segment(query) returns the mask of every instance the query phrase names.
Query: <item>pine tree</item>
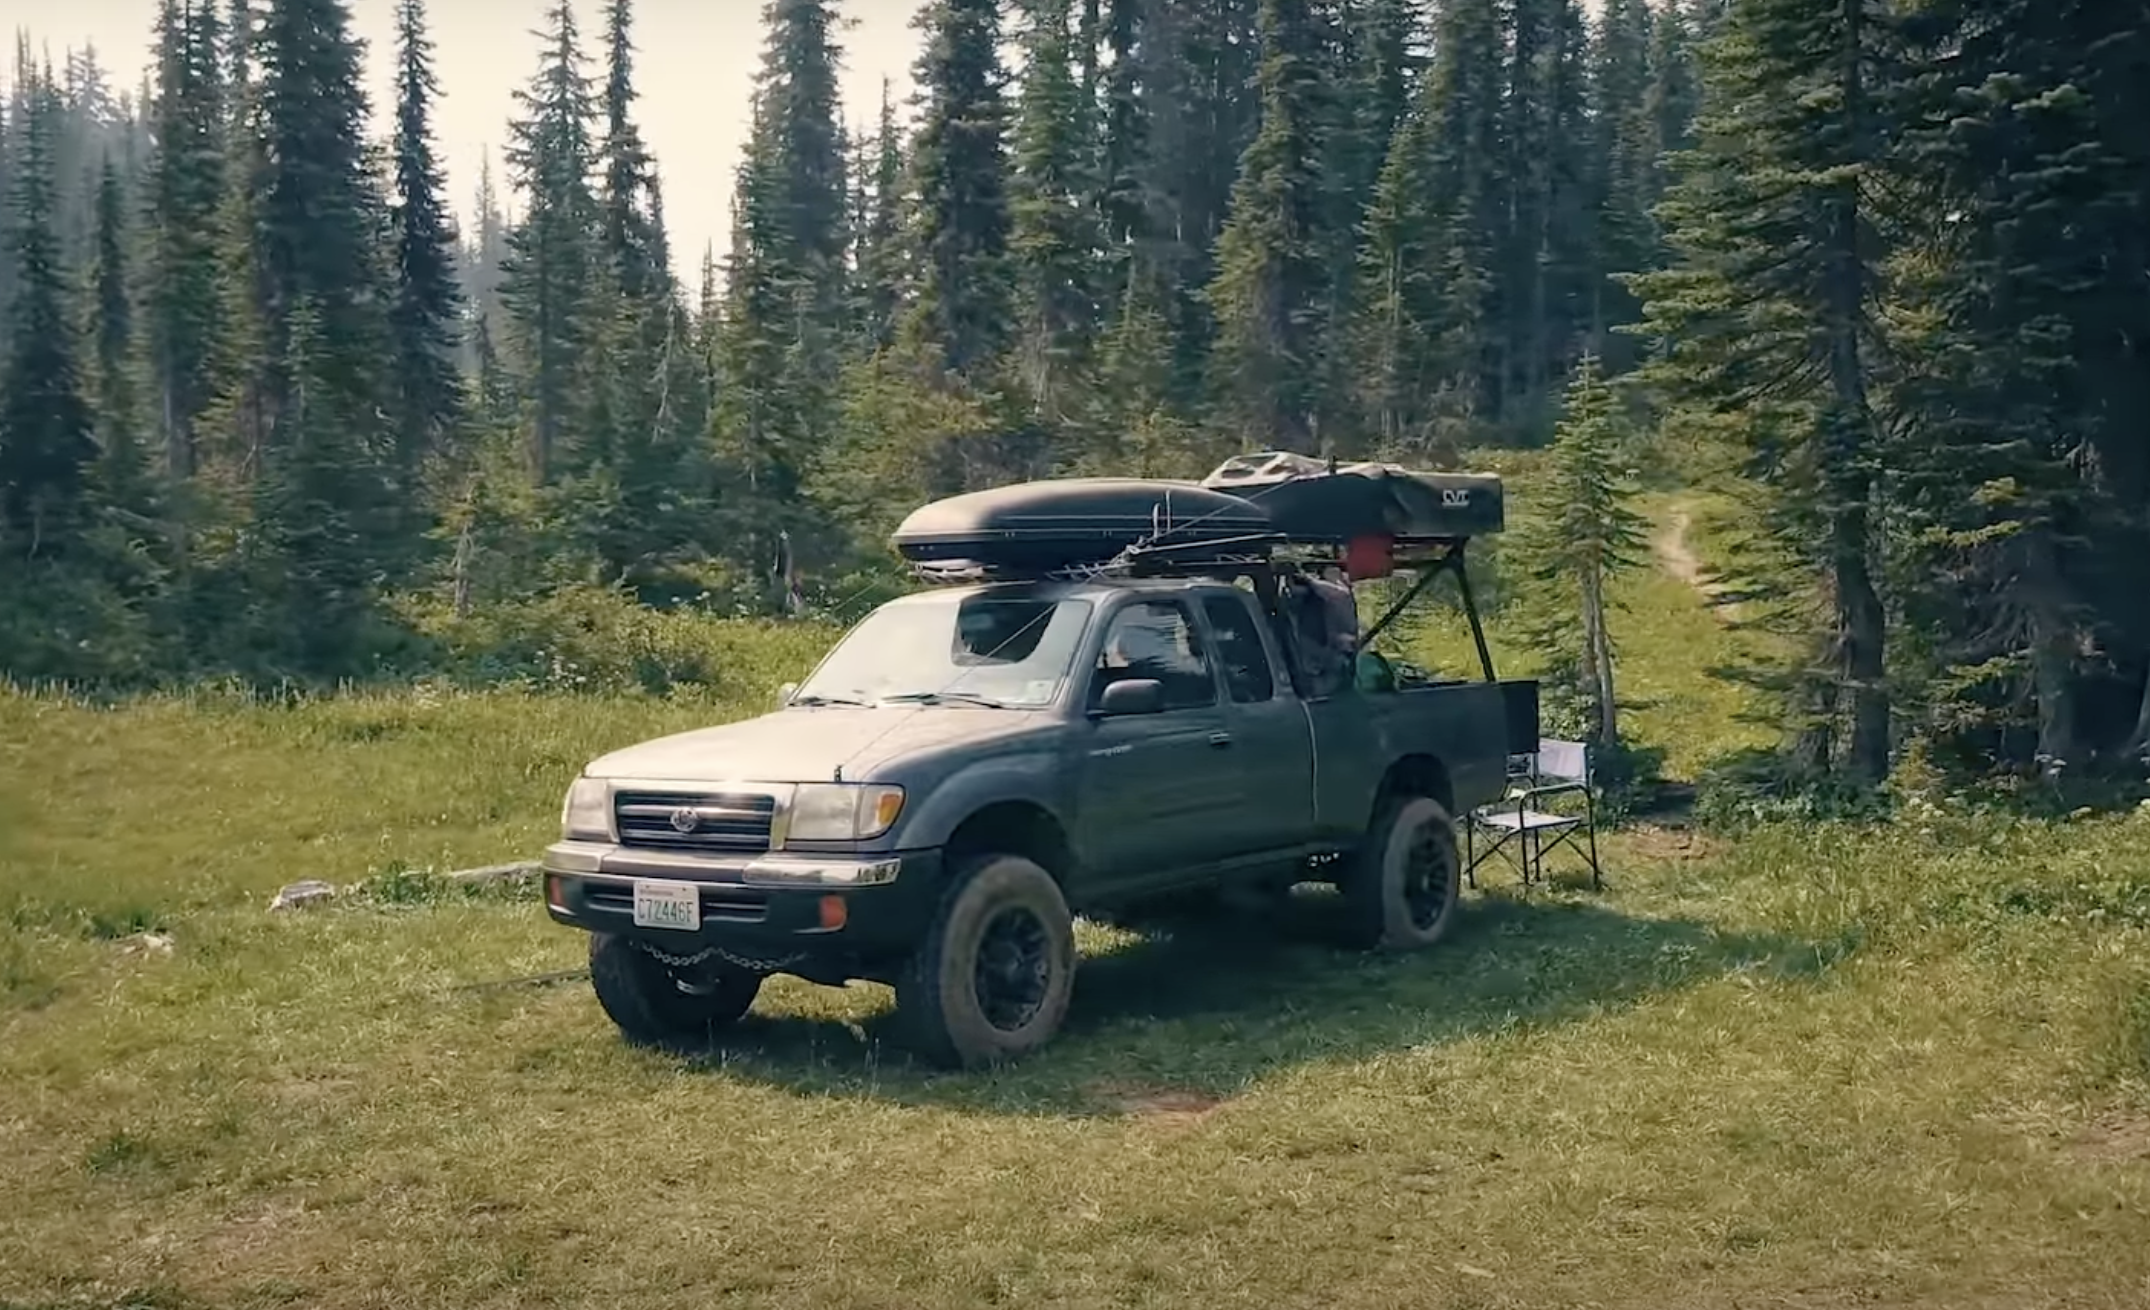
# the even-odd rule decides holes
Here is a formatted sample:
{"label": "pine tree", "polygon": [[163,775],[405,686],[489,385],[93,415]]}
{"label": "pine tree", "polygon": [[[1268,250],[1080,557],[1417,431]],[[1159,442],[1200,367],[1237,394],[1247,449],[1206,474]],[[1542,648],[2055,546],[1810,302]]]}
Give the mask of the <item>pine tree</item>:
{"label": "pine tree", "polygon": [[1501,130],[1511,160],[1504,177],[1507,236],[1500,269],[1500,301],[1506,307],[1505,369],[1504,388],[1521,397],[1527,410],[1534,411],[1547,399],[1548,377],[1557,362],[1553,320],[1553,289],[1549,284],[1560,147],[1554,131],[1560,76],[1561,5],[1558,0],[1516,0]]}
{"label": "pine tree", "polygon": [[560,470],[570,419],[576,409],[584,352],[598,326],[592,320],[593,279],[598,269],[596,200],[591,188],[593,107],[571,3],[558,0],[549,11],[545,53],[530,85],[516,93],[523,116],[512,123],[506,161],[525,203],[522,218],[509,232],[500,290],[525,374],[529,416],[529,459],[534,480],[543,485]]}
{"label": "pine tree", "polygon": [[[275,379],[276,442],[263,453],[259,474],[250,487],[255,532],[247,576],[253,651],[268,653],[264,673],[348,676],[362,672],[372,646],[367,639],[384,536],[391,507],[387,483],[366,437],[368,416],[355,410],[344,363],[310,291],[300,291],[279,319],[280,353]],[[264,77],[275,79],[273,56],[264,60]],[[272,33],[278,25],[273,7],[264,26]]]}
{"label": "pine tree", "polygon": [[1219,327],[1211,381],[1224,419],[1249,439],[1299,451],[1315,449],[1326,363],[1322,354],[1329,284],[1325,224],[1328,182],[1319,153],[1323,98],[1317,82],[1315,27],[1305,0],[1264,0],[1261,11],[1261,127],[1243,159],[1228,223],[1218,242],[1217,273],[1207,295]]}
{"label": "pine tree", "polygon": [[455,268],[459,236],[442,195],[444,180],[435,153],[430,124],[431,104],[440,91],[433,70],[423,0],[400,0],[397,13],[398,78],[394,141],[394,259],[397,285],[389,316],[395,356],[392,375],[398,448],[404,477],[414,474],[422,457],[440,453],[461,420],[461,388],[454,360],[463,305]]}
{"label": "pine tree", "polygon": [[1398,455],[1421,438],[1428,415],[1429,394],[1439,381],[1438,338],[1447,315],[1446,287],[1438,278],[1437,243],[1442,221],[1432,177],[1438,126],[1429,96],[1419,96],[1396,130],[1365,221],[1350,343],[1358,408],[1380,448]]}
{"label": "pine tree", "polygon": [[289,332],[281,317],[304,298],[318,317],[319,340],[311,364],[355,406],[378,399],[383,370],[382,269],[378,242],[387,226],[365,131],[367,104],[363,85],[362,46],[350,32],[345,0],[275,0],[263,11],[253,47],[258,68],[258,122],[265,149],[249,182],[252,246],[268,312],[266,349],[272,362],[281,357]]}
{"label": "pine tree", "polygon": [[[1612,276],[1645,272],[1657,266],[1659,236],[1651,211],[1657,190],[1656,123],[1650,107],[1650,13],[1644,0],[1605,0],[1599,23],[1594,58],[1593,86],[1597,95],[1595,148],[1601,167],[1598,250],[1604,272]],[[1634,320],[1638,307],[1624,283],[1613,279],[1599,286],[1600,300],[1593,315],[1595,347],[1616,373],[1627,363],[1627,339],[1604,336],[1609,329]]]}
{"label": "pine tree", "polygon": [[1547,376],[1557,376],[1594,343],[1603,278],[1597,210],[1602,160],[1594,155],[1588,30],[1579,0],[1554,0],[1554,29],[1548,97],[1550,105],[1546,201],[1550,210],[1543,256],[1546,303],[1544,346]]}
{"label": "pine tree", "polygon": [[1558,636],[1580,627],[1580,648],[1573,651],[1579,682],[1590,707],[1595,740],[1615,746],[1620,741],[1614,669],[1614,646],[1609,632],[1610,582],[1642,558],[1647,521],[1632,507],[1636,491],[1624,467],[1625,434],[1622,427],[1620,399],[1604,378],[1595,357],[1585,355],[1570,384],[1551,452],[1551,477],[1543,490],[1545,516],[1524,543],[1534,577],[1558,598],[1547,632],[1556,649],[1567,643]]}
{"label": "pine tree", "polygon": [[95,362],[93,394],[98,444],[98,484],[104,499],[117,509],[138,513],[149,508],[148,468],[142,447],[133,372],[134,314],[127,256],[129,235],[119,170],[108,156],[99,172],[90,281],[91,300],[90,333]]}
{"label": "pine tree", "polygon": [[55,227],[58,195],[54,176],[61,104],[48,70],[33,72],[16,125],[11,182],[10,248],[17,277],[4,363],[0,363],[0,545],[16,562],[65,557],[79,548],[88,513],[87,494],[96,448],[93,417],[83,389],[66,272]]}
{"label": "pine tree", "polygon": [[[1898,44],[1888,16],[1869,0],[1837,0],[1823,9],[1806,0],[1750,0],[1731,11],[1706,69],[1706,113],[1698,126],[1700,166],[1676,185],[1666,204],[1677,262],[1671,269],[1634,280],[1646,301],[1648,334],[1665,356],[1654,372],[1679,404],[1749,410],[1756,469],[1777,491],[1779,538],[1818,567],[1829,622],[1819,667],[1793,690],[1801,759],[1810,766],[1839,765],[1856,780],[1877,781],[1887,770],[1891,745],[1890,695],[1885,679],[1885,613],[1875,573],[1877,418],[1869,384],[1880,353],[1881,244],[1874,198],[1884,189],[1883,109],[1900,95]],[[1848,740],[1838,742],[1838,720],[1848,719]]]}
{"label": "pine tree", "polygon": [[1010,223],[1006,176],[1004,78],[998,48],[1001,29],[995,0],[931,0],[915,22],[926,33],[927,47],[915,70],[924,108],[911,148],[916,221],[913,237],[919,260],[917,296],[910,310],[912,336],[931,347],[944,371],[963,376],[998,359],[1010,336],[1007,245]]}
{"label": "pine tree", "polygon": [[1138,43],[1143,33],[1137,17],[1144,0],[1111,0],[1105,21],[1105,42],[1111,58],[1104,73],[1103,105],[1101,112],[1101,151],[1099,208],[1105,247],[1112,262],[1106,276],[1115,296],[1127,279],[1126,265],[1135,242],[1146,234],[1149,199],[1144,190],[1145,166],[1148,161],[1148,106],[1144,103],[1143,62],[1138,56]]}
{"label": "pine tree", "polygon": [[147,224],[152,244],[146,278],[147,347],[167,470],[175,477],[190,476],[196,465],[196,423],[215,395],[213,368],[221,327],[218,217],[225,197],[222,144],[223,94],[214,47],[205,38],[201,13],[177,0],[162,0],[156,37],[157,78]]}
{"label": "pine tree", "polygon": [[1450,422],[1501,418],[1505,397],[1497,274],[1506,235],[1503,174],[1500,168],[1502,92],[1505,81],[1498,17],[1490,0],[1443,0],[1436,13],[1435,57],[1424,90],[1431,157],[1427,164],[1428,184],[1439,208],[1427,241],[1434,284],[1443,288],[1439,312],[1431,327],[1435,361],[1433,381]]}
{"label": "pine tree", "polygon": [[[2123,20],[2091,4],[2030,7],[2015,0],[1981,0],[1933,25],[1913,129],[1903,134],[1922,193],[1939,197],[1951,220],[1908,264],[1903,357],[1909,375],[1893,389],[1900,420],[1889,452],[1895,496],[1919,531],[1908,535],[1903,605],[1947,666],[1936,673],[1937,737],[1957,736],[1948,725],[2014,726],[2017,706],[2026,706],[2037,757],[2047,771],[2078,770],[2090,761],[2079,698],[2086,653],[2099,647],[2100,590],[2141,576],[2142,529],[2096,470],[2141,463],[2147,445],[2135,423],[2108,406],[2115,386],[2150,396],[2139,380],[2142,352],[2121,323],[2150,321],[2150,279],[2111,276],[2140,246],[2150,154],[2119,128],[2128,92],[2101,77],[2090,53],[2129,40]],[[2143,625],[2123,623],[2107,636],[2140,643]],[[1992,755],[1983,732],[1954,747]]]}
{"label": "pine tree", "polygon": [[[871,143],[870,164],[860,170],[860,191],[866,198],[866,210],[857,232],[856,276],[853,280],[858,318],[858,352],[870,353],[890,345],[910,278],[903,239],[904,195],[903,143],[889,87],[884,79],[878,123]],[[862,149],[862,160],[870,153]]]}
{"label": "pine tree", "polygon": [[1068,388],[1089,362],[1100,285],[1098,215],[1092,204],[1090,116],[1071,58],[1069,0],[1031,0],[1011,191],[1012,235],[1010,253],[1014,267],[1017,371],[1035,414],[1053,423],[1068,421],[1074,400]]}
{"label": "pine tree", "polygon": [[501,272],[507,257],[507,225],[496,188],[491,151],[489,147],[481,152],[478,182],[472,203],[470,236],[461,256],[458,282],[463,292],[469,321],[489,320],[497,324],[505,321],[506,313],[500,299]]}
{"label": "pine tree", "polygon": [[358,647],[360,615],[372,605],[372,578],[402,573],[420,541],[418,514],[399,494],[390,312],[396,293],[388,255],[395,231],[380,182],[387,163],[367,141],[362,45],[352,33],[345,0],[273,0],[260,12],[248,53],[254,81],[244,109],[260,141],[234,213],[245,225],[244,261],[255,298],[247,331],[256,337],[223,398],[248,433],[239,472],[249,481],[251,524],[241,551],[251,579],[279,578],[246,643],[252,653],[310,672],[344,672]]}
{"label": "pine tree", "polygon": [[[792,512],[808,473],[833,438],[844,340],[845,178],[837,96],[838,51],[832,40],[833,17],[826,0],[773,0],[765,7],[766,43],[756,90],[753,130],[735,194],[735,225],[726,310],[719,347],[722,373],[729,381],[716,402],[719,447],[747,496]],[[767,536],[753,538],[757,558],[769,558],[777,528],[766,523]]]}
{"label": "pine tree", "polygon": [[1649,144],[1653,168],[1648,196],[1653,207],[1662,197],[1671,177],[1671,158],[1694,146],[1694,121],[1700,109],[1701,85],[1695,59],[1694,40],[1686,11],[1678,0],[1666,0],[1653,18],[1647,110],[1652,130]]}
{"label": "pine tree", "polygon": [[601,107],[605,125],[598,158],[602,179],[600,198],[604,244],[617,290],[630,304],[645,305],[669,292],[669,272],[663,249],[663,234],[652,213],[656,184],[653,163],[632,113],[636,93],[633,85],[632,0],[607,0],[607,71]]}

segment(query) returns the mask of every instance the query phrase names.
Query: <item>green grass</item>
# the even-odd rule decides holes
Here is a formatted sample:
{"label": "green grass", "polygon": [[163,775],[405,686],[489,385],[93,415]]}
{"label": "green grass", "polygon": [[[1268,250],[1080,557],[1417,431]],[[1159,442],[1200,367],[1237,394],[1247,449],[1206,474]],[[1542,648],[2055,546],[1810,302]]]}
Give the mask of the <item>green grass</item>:
{"label": "green grass", "polygon": [[[341,882],[525,856],[549,836],[565,780],[591,754],[656,733],[753,712],[796,667],[774,649],[703,700],[496,694],[354,695],[274,708],[203,695],[94,708],[51,696],[0,692],[0,1305],[842,1307],[2140,1306],[2150,1284],[2150,814],[2052,823],[1918,809],[1888,827],[1764,828],[1734,841],[1643,828],[1610,838],[1608,892],[1483,890],[1447,945],[1412,959],[1364,959],[1321,942],[1321,902],[1269,935],[1164,939],[1091,929],[1070,1030],[1036,1060],[994,1075],[929,1074],[885,1044],[886,992],[773,983],[736,1041],[695,1061],[624,1048],[573,971],[583,943],[526,899],[431,895],[426,880],[390,877],[387,893],[287,917],[262,912],[276,886],[307,876]],[[1738,695],[1704,675],[1739,639],[1682,582],[1638,574],[1624,588],[1623,669],[1635,731],[1681,771],[1754,737]]]}

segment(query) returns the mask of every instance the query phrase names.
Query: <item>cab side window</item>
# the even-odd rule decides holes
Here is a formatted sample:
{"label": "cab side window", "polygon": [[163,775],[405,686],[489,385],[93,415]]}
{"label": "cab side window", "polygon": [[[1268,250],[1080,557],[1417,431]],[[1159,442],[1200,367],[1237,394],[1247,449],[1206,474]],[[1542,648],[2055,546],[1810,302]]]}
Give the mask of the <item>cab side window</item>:
{"label": "cab side window", "polygon": [[1162,685],[1166,709],[1201,708],[1216,703],[1214,678],[1198,632],[1186,608],[1174,601],[1141,601],[1126,606],[1115,615],[1105,637],[1089,692],[1089,704],[1096,707],[1106,686],[1119,680],[1154,679]]}
{"label": "cab side window", "polygon": [[1215,637],[1218,658],[1232,701],[1240,705],[1268,702],[1274,694],[1274,675],[1254,617],[1245,603],[1234,597],[1211,595],[1203,600],[1204,612]]}

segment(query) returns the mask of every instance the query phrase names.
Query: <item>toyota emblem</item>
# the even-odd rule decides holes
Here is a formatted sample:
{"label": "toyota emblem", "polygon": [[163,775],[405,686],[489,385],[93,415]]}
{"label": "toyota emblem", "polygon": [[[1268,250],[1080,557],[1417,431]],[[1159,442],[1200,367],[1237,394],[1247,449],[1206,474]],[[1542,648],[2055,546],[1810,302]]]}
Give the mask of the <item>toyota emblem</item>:
{"label": "toyota emblem", "polygon": [[669,817],[670,826],[677,832],[683,835],[693,833],[699,827],[700,817],[696,809],[692,807],[680,807],[673,810]]}

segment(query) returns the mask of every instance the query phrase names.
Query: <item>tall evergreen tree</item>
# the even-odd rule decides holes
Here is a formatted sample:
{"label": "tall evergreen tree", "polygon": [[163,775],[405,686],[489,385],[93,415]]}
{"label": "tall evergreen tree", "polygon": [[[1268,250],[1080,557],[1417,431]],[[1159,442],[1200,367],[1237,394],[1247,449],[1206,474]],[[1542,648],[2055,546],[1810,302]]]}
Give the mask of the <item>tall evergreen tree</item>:
{"label": "tall evergreen tree", "polygon": [[406,478],[425,456],[440,452],[461,418],[461,396],[454,358],[463,304],[455,269],[458,234],[442,193],[445,182],[435,152],[430,121],[431,107],[439,91],[433,68],[423,0],[400,0],[397,13],[397,100],[393,142],[394,178],[393,198],[395,294],[389,313],[394,353],[393,381],[398,448]]}
{"label": "tall evergreen tree", "polygon": [[1437,260],[1442,219],[1432,177],[1438,124],[1429,95],[1420,95],[1396,129],[1365,223],[1359,258],[1359,279],[1350,339],[1357,407],[1379,447],[1394,454],[1421,441],[1430,415],[1430,393],[1440,383],[1440,336],[1448,316],[1447,284],[1441,279]]}
{"label": "tall evergreen tree", "polygon": [[109,157],[100,168],[90,280],[90,338],[95,352],[94,395],[101,493],[116,507],[132,511],[147,508],[147,469],[140,439],[138,403],[134,382],[134,312],[127,254],[130,237],[119,170]]}
{"label": "tall evergreen tree", "polygon": [[888,83],[884,79],[879,115],[870,150],[862,150],[859,189],[866,208],[856,232],[856,275],[853,282],[859,315],[858,332],[861,351],[868,353],[889,346],[910,275],[903,242],[904,194],[904,161],[902,137]]}
{"label": "tall evergreen tree", "polygon": [[[1598,26],[1592,83],[1597,96],[1595,150],[1601,169],[1598,252],[1606,275],[1643,273],[1656,266],[1659,237],[1651,210],[1657,191],[1657,124],[1651,111],[1650,12],[1644,0],[1605,0]],[[1598,287],[1601,298],[1593,316],[1595,345],[1613,371],[1621,371],[1627,362],[1628,338],[1603,335],[1610,328],[1633,321],[1638,307],[1623,281],[1611,280]]]}
{"label": "tall evergreen tree", "polygon": [[309,300],[319,338],[311,364],[356,406],[376,401],[381,381],[383,273],[377,241],[387,226],[365,131],[368,108],[363,83],[363,46],[351,33],[347,0],[275,0],[263,11],[254,44],[258,85],[258,122],[264,148],[249,183],[252,246],[269,314],[265,347],[273,368],[285,349],[289,326],[281,320],[303,298]]}
{"label": "tall evergreen tree", "polygon": [[609,0],[607,8],[607,64],[601,109],[605,125],[598,159],[602,178],[600,198],[604,243],[617,290],[630,304],[643,305],[669,292],[669,271],[662,231],[653,214],[656,186],[654,165],[632,112],[637,94],[633,85],[632,0]]}
{"label": "tall evergreen tree", "polygon": [[1656,12],[1651,26],[1652,40],[1649,62],[1650,80],[1647,108],[1651,126],[1650,147],[1653,169],[1648,195],[1652,206],[1662,197],[1670,178],[1670,157],[1692,148],[1694,141],[1694,121],[1700,110],[1700,77],[1695,58],[1694,38],[1686,9],[1676,0],[1667,0]]}
{"label": "tall evergreen tree", "polygon": [[[1641,562],[1647,522],[1632,506],[1636,492],[1626,470],[1620,399],[1606,382],[1594,357],[1585,355],[1569,387],[1551,453],[1551,476],[1544,492],[1548,514],[1524,540],[1534,578],[1558,599],[1542,639],[1565,658],[1573,658],[1578,683],[1590,708],[1593,739],[1614,746],[1620,741],[1613,644],[1609,630],[1610,582]],[[1570,649],[1569,632],[1576,634],[1580,644]]]}
{"label": "tall evergreen tree", "polygon": [[368,142],[363,44],[353,35],[346,0],[272,0],[259,14],[248,56],[254,79],[246,113],[260,139],[236,212],[246,225],[246,261],[254,282],[253,351],[229,385],[224,403],[261,415],[258,426],[241,423],[247,445],[238,455],[252,520],[238,560],[263,603],[250,616],[246,658],[310,672],[348,672],[363,650],[375,579],[402,573],[418,543],[419,524],[399,496],[389,314],[395,297],[387,250],[393,230],[380,182],[386,163]]}
{"label": "tall evergreen tree", "polygon": [[1030,0],[1011,192],[1012,240],[1017,328],[1015,346],[1017,373],[1036,413],[1051,422],[1070,418],[1069,384],[1088,363],[1100,287],[1098,213],[1091,203],[1097,187],[1092,177],[1091,109],[1084,99],[1072,57],[1069,0]]}
{"label": "tall evergreen tree", "polygon": [[463,294],[471,324],[487,319],[497,326],[506,319],[499,292],[503,266],[507,256],[507,224],[496,187],[490,148],[481,152],[478,183],[473,198],[467,245],[462,256],[458,281]]}
{"label": "tall evergreen tree", "polygon": [[1443,0],[1436,12],[1435,57],[1424,87],[1431,156],[1426,166],[1432,196],[1437,197],[1432,230],[1426,235],[1434,283],[1442,288],[1441,305],[1433,325],[1434,383],[1449,424],[1501,417],[1504,404],[1498,266],[1506,235],[1503,171],[1500,166],[1502,94],[1506,81],[1498,15],[1490,0]]}
{"label": "tall evergreen tree", "polygon": [[1746,0],[1730,12],[1706,73],[1706,110],[1698,132],[1704,165],[1679,183],[1667,203],[1678,261],[1671,270],[1635,280],[1647,300],[1649,332],[1666,356],[1658,375],[1689,404],[1748,409],[1758,449],[1753,467],[1778,489],[1783,539],[1818,565],[1830,632],[1816,672],[1795,691],[1801,754],[1810,765],[1838,765],[1855,779],[1878,780],[1888,768],[1892,710],[1885,675],[1885,613],[1875,572],[1877,419],[1870,383],[1880,357],[1881,241],[1874,197],[1885,194],[1884,108],[1901,93],[1899,46],[1889,15],[1871,0]]}
{"label": "tall evergreen tree", "polygon": [[1500,269],[1500,299],[1506,310],[1505,386],[1533,409],[1546,398],[1548,376],[1555,363],[1550,272],[1559,148],[1554,128],[1560,72],[1561,4],[1556,0],[1517,0],[1513,8],[1511,47],[1504,99],[1502,131],[1510,162],[1504,173],[1505,240]]}
{"label": "tall evergreen tree", "polygon": [[81,544],[90,474],[96,452],[92,413],[84,393],[66,272],[55,227],[57,196],[54,173],[62,104],[46,70],[33,73],[15,133],[9,243],[17,278],[4,363],[0,365],[0,544],[15,562],[65,556]]}
{"label": "tall evergreen tree", "polygon": [[175,477],[191,475],[196,465],[196,423],[214,396],[214,365],[221,325],[218,215],[226,195],[223,168],[223,94],[214,45],[205,37],[202,11],[179,0],[162,0],[156,32],[157,77],[147,218],[151,244],[145,286],[146,336],[166,466]]}
{"label": "tall evergreen tree", "polygon": [[913,142],[912,165],[916,212],[914,239],[920,257],[917,296],[911,310],[913,336],[932,348],[942,369],[963,376],[996,360],[1010,337],[1010,306],[1007,253],[1010,218],[1007,192],[1006,125],[998,5],[992,0],[931,0],[915,20],[928,41],[915,73],[924,105]]}
{"label": "tall evergreen tree", "polygon": [[1328,182],[1319,153],[1324,105],[1317,62],[1317,28],[1305,0],[1263,0],[1260,23],[1262,116],[1260,129],[1243,158],[1228,223],[1218,241],[1217,274],[1207,294],[1219,327],[1211,382],[1225,418],[1250,439],[1300,451],[1315,449],[1326,363],[1322,355],[1329,285],[1325,225]]}
{"label": "tall evergreen tree", "polygon": [[542,484],[558,471],[576,404],[585,350],[596,328],[592,318],[593,277],[597,269],[597,202],[591,188],[593,104],[571,2],[557,0],[548,13],[544,55],[530,85],[516,94],[523,116],[511,123],[506,162],[525,203],[520,221],[509,231],[500,293],[513,329],[528,400],[529,457],[533,478]]}
{"label": "tall evergreen tree", "polygon": [[[1939,736],[1959,751],[2006,755],[2014,721],[2027,718],[2036,756],[2049,771],[2082,769],[2092,745],[2122,745],[2115,735],[2087,733],[2078,690],[2093,650],[2142,651],[2149,624],[2098,624],[2099,594],[2141,594],[2144,526],[2117,471],[2142,469],[2150,447],[2140,428],[2145,347],[2128,324],[2150,324],[2150,275],[2142,267],[2141,225],[2150,202],[2150,150],[2123,123],[2133,90],[2100,70],[2094,51],[2150,48],[2150,37],[2097,5],[2028,6],[2015,0],[1973,0],[1959,8],[1928,11],[1927,64],[1907,142],[1922,193],[1940,197],[1952,219],[1908,263],[1906,377],[1894,392],[1901,414],[1890,456],[1896,493],[1921,531],[1909,535],[1903,604],[1941,658]],[[1949,731],[1976,722],[1985,732]]]}
{"label": "tall evergreen tree", "polygon": [[[734,202],[735,222],[728,301],[720,347],[722,373],[730,380],[717,402],[718,441],[735,473],[753,493],[788,507],[796,501],[806,473],[832,438],[843,343],[846,184],[837,95],[838,55],[829,0],[772,0],[765,6],[766,44],[756,85],[754,125]],[[774,538],[757,547],[766,556]]]}

